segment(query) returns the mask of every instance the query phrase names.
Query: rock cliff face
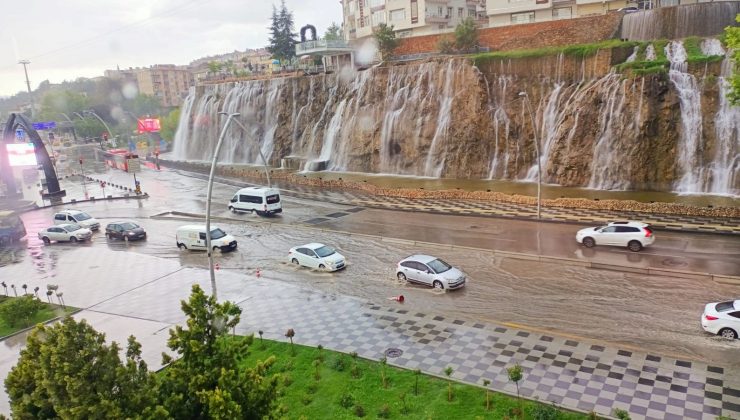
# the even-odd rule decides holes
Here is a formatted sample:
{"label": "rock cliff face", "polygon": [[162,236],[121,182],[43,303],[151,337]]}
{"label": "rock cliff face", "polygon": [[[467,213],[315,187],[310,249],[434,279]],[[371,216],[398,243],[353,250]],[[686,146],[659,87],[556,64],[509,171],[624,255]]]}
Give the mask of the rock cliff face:
{"label": "rock cliff face", "polygon": [[229,128],[219,161],[234,163],[260,163],[259,148],[274,167],[287,157],[303,162],[302,168],[440,177],[537,180],[536,137],[539,141],[544,182],[604,189],[655,189],[740,195],[740,156],[738,134],[740,115],[721,98],[725,88],[719,63],[695,69],[679,66],[666,73],[629,78],[611,69],[630,53],[612,49],[584,59],[559,56],[512,60],[492,60],[475,66],[465,58],[437,59],[410,65],[372,68],[364,71],[197,87],[186,100],[175,142],[175,156],[180,159],[197,160],[209,159],[223,123],[218,111],[238,112],[249,133],[234,125]]}

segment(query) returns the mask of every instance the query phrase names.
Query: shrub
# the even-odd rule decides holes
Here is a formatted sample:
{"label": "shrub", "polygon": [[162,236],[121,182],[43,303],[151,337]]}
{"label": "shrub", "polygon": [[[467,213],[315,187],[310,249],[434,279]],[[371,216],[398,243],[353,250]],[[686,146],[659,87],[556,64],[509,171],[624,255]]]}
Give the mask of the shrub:
{"label": "shrub", "polygon": [[340,398],[339,404],[344,408],[349,408],[353,406],[354,404],[354,399],[353,395],[349,393],[344,393]]}
{"label": "shrub", "polygon": [[556,407],[549,405],[540,404],[536,404],[533,409],[531,415],[534,420],[557,420],[561,413]]}
{"label": "shrub", "polygon": [[288,387],[289,386],[293,383],[293,379],[291,375],[289,374],[285,374],[282,381],[284,386]]}
{"label": "shrub", "polygon": [[305,405],[309,405],[312,401],[312,396],[308,394],[306,394],[301,398],[301,402]]}
{"label": "shrub", "polygon": [[32,318],[43,308],[43,304],[33,297],[29,296],[23,296],[8,301],[0,305],[0,317],[8,326],[13,327],[17,325],[24,327],[30,326]]}
{"label": "shrub", "polygon": [[378,413],[378,417],[381,418],[390,418],[390,413],[391,415],[390,408],[387,404],[384,404],[381,408]]}
{"label": "shrub", "polygon": [[630,420],[631,418],[628,412],[627,411],[622,409],[618,408],[614,409],[614,416],[619,419],[622,420]]}
{"label": "shrub", "polygon": [[455,52],[455,41],[449,37],[441,37],[437,45],[440,53],[445,54],[451,54]]}
{"label": "shrub", "polygon": [[354,406],[354,412],[357,417],[363,417],[366,415],[364,407],[362,407],[362,406],[358,404]]}
{"label": "shrub", "polygon": [[341,372],[345,370],[346,368],[346,359],[344,355],[340,355],[332,360],[330,367],[335,370]]}
{"label": "shrub", "polygon": [[307,386],[307,392],[311,394],[315,394],[317,392],[318,388],[318,384],[316,383],[312,383]]}

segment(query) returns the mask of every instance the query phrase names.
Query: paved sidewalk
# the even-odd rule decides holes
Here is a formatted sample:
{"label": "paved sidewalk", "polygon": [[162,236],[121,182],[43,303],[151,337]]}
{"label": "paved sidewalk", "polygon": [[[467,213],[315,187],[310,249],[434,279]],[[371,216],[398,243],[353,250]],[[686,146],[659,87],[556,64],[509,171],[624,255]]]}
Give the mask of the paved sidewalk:
{"label": "paved sidewalk", "polygon": [[[347,205],[393,210],[460,215],[498,217],[516,219],[533,220],[537,218],[536,205],[468,200],[428,199],[415,199],[378,196],[359,191],[334,189],[290,184],[278,180],[273,184],[281,189],[283,194],[309,199]],[[639,220],[650,224],[659,229],[667,230],[733,234],[740,234],[740,218],[716,218],[708,217],[641,213],[637,212],[541,207],[541,217],[542,221],[599,224],[616,220]],[[239,187],[247,185],[257,185],[250,180],[218,176],[217,181]],[[207,179],[207,176],[201,173],[171,169],[188,176]]]}

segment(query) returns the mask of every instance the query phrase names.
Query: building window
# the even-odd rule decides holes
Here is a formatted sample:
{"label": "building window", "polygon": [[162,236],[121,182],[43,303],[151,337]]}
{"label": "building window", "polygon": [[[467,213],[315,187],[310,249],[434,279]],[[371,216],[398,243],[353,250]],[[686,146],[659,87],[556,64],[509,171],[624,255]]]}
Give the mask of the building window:
{"label": "building window", "polygon": [[371,8],[374,7],[384,6],[385,4],[385,0],[370,0],[370,6]]}
{"label": "building window", "polygon": [[418,4],[417,0],[411,0],[411,23],[413,24],[418,23]]}
{"label": "building window", "polygon": [[396,32],[396,36],[399,38],[404,38],[411,37],[412,35],[412,30],[402,30],[404,31],[400,31]]}
{"label": "building window", "polygon": [[405,21],[406,18],[405,9],[398,9],[396,10],[391,10],[389,13],[389,20],[393,22],[404,21]]}
{"label": "building window", "polygon": [[515,13],[511,14],[511,23],[513,24],[530,23],[535,22],[535,14],[532,10],[531,12]]}
{"label": "building window", "polygon": [[348,7],[349,11],[349,15],[350,14],[354,13],[355,9],[355,3],[356,2],[352,1],[348,3],[350,4],[349,5]]}
{"label": "building window", "polygon": [[453,16],[453,12],[454,8],[453,7],[449,7],[447,8],[447,12],[446,16],[449,18],[452,18]]}
{"label": "building window", "polygon": [[568,19],[572,17],[572,12],[571,7],[562,7],[560,8],[554,8],[552,11],[552,15],[553,19],[557,20],[558,19]]}
{"label": "building window", "polygon": [[372,12],[372,25],[373,27],[377,26],[382,23],[385,23],[385,12],[383,11]]}
{"label": "building window", "polygon": [[468,11],[468,17],[475,18],[476,16],[476,9],[474,8],[469,8]]}
{"label": "building window", "polygon": [[466,9],[462,8],[458,8],[458,18],[463,18],[464,16],[464,10]]}

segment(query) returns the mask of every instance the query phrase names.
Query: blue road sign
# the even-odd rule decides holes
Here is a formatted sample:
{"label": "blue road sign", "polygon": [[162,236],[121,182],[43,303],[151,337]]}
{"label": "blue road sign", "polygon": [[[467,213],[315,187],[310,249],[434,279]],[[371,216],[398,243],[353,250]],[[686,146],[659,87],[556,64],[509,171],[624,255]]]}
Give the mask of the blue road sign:
{"label": "blue road sign", "polygon": [[23,129],[19,128],[17,129],[16,130],[16,138],[20,140],[24,139],[25,135],[25,133]]}
{"label": "blue road sign", "polygon": [[50,130],[56,128],[56,122],[54,121],[49,121],[47,122],[37,122],[32,124],[34,129],[37,130]]}

